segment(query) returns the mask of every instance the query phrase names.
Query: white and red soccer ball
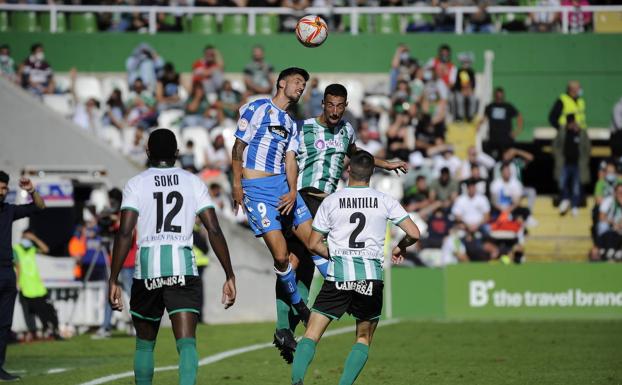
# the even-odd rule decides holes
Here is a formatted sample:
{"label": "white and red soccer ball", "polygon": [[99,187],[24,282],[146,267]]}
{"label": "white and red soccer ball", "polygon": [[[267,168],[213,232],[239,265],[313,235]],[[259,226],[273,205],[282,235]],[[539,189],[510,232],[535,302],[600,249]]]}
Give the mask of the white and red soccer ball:
{"label": "white and red soccer ball", "polygon": [[296,36],[300,43],[307,47],[318,47],[325,41],[328,35],[328,28],[326,22],[320,17],[316,15],[308,15],[301,18],[296,25]]}

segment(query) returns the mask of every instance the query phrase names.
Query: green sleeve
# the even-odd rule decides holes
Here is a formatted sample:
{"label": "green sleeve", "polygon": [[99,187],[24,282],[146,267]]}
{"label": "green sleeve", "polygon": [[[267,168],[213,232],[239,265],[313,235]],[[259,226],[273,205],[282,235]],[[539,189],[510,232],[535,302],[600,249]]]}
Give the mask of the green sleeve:
{"label": "green sleeve", "polygon": [[604,180],[598,180],[596,184],[595,185],[594,193],[595,197],[602,197],[604,196],[605,182]]}

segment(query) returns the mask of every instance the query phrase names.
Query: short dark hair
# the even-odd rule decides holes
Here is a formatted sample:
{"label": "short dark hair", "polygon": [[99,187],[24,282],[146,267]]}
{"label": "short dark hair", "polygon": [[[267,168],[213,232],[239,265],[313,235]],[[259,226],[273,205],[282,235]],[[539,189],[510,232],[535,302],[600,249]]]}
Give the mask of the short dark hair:
{"label": "short dark hair", "polygon": [[504,170],[502,169],[507,168],[511,166],[511,162],[505,161],[501,164],[500,170]]}
{"label": "short dark hair", "polygon": [[203,51],[205,52],[205,51],[210,49],[214,49],[214,46],[213,45],[209,45],[209,44],[205,46]]}
{"label": "short dark hair", "polygon": [[441,174],[445,174],[449,175],[450,173],[450,171],[448,167],[444,167],[442,168],[441,168],[440,172]]}
{"label": "short dark hair", "polygon": [[0,49],[6,49],[10,50],[10,46],[8,44],[4,43],[0,45]]}
{"label": "short dark hair", "polygon": [[494,91],[495,93],[499,92],[503,93],[505,92],[503,87],[496,87]]}
{"label": "short dark hair", "polygon": [[439,51],[444,50],[452,51],[451,50],[451,49],[449,45],[445,43],[445,44],[440,45],[439,47]]}
{"label": "short dark hair", "polygon": [[9,175],[5,172],[1,170],[0,171],[0,182],[7,184],[8,184],[10,179]]}
{"label": "short dark hair", "polygon": [[280,73],[277,79],[277,88],[278,90],[280,81],[288,77],[296,74],[300,75],[304,78],[305,82],[309,80],[309,73],[305,70],[301,68],[297,67],[289,67],[280,72]]}
{"label": "short dark hair", "polygon": [[31,45],[30,53],[34,53],[37,48],[43,48],[43,45],[40,43],[35,43]]}
{"label": "short dark hair", "polygon": [[416,178],[416,182],[419,182],[420,180],[424,180],[425,182],[426,178],[424,175],[418,175]]}
{"label": "short dark hair", "polygon": [[174,160],[176,156],[177,146],[176,138],[173,132],[165,128],[161,128],[153,131],[150,135],[148,141],[148,147],[150,160],[155,161],[169,161]]}
{"label": "short dark hair", "polygon": [[469,186],[473,186],[477,184],[478,183],[477,179],[473,178],[469,178],[465,180],[466,185]]}
{"label": "short dark hair", "polygon": [[362,150],[357,150],[352,156],[350,160],[350,177],[355,180],[368,182],[370,179],[374,171],[374,158],[369,152]]}
{"label": "short dark hair", "polygon": [[344,97],[347,101],[347,90],[343,85],[334,83],[329,85],[325,88],[324,95],[324,100],[329,95],[341,97]]}

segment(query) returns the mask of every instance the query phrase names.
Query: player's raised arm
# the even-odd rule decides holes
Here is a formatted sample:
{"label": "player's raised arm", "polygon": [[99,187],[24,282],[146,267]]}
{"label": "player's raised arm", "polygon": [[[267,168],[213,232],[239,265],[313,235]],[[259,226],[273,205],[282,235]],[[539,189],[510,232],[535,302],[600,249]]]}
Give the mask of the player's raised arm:
{"label": "player's raised arm", "polygon": [[210,243],[225,272],[226,278],[225,284],[223,286],[223,293],[222,302],[225,306],[225,308],[229,308],[235,303],[236,295],[235,277],[232,266],[228,247],[226,241],[219,224],[214,208],[210,207],[199,214],[199,217],[207,230]]}
{"label": "player's raised arm", "polygon": [[[405,174],[408,170],[408,164],[405,162],[400,160],[396,161],[388,161],[374,156],[374,166],[384,169],[388,171],[395,171],[398,176],[400,171]],[[351,157],[355,152],[359,150],[357,146],[353,142],[348,148],[348,156]]]}
{"label": "player's raised arm", "polygon": [[120,227],[115,236],[113,248],[111,268],[111,273],[109,281],[109,301],[112,309],[120,311],[123,309],[122,294],[122,289],[118,282],[118,277],[128,253],[132,246],[133,232],[137,222],[138,216],[138,212],[129,209],[121,210]]}
{"label": "player's raised arm", "polygon": [[392,251],[392,262],[398,264],[402,263],[404,258],[403,255],[407,247],[411,246],[419,240],[420,236],[420,232],[417,226],[410,217],[408,217],[401,221],[398,225],[406,234],[404,237]]}

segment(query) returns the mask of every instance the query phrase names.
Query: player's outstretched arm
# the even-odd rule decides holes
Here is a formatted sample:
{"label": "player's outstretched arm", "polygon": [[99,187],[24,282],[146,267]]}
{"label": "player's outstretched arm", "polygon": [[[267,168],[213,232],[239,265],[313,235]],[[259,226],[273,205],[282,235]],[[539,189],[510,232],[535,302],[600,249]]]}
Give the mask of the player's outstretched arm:
{"label": "player's outstretched arm", "polygon": [[406,235],[398,244],[392,251],[392,262],[396,264],[402,263],[404,259],[404,255],[406,248],[410,246],[418,241],[420,237],[420,232],[418,228],[410,217],[404,220],[398,225],[402,230],[406,232]]}
{"label": "player's outstretched arm", "polygon": [[109,281],[109,301],[112,309],[120,311],[123,309],[122,294],[122,289],[118,282],[118,276],[128,253],[132,246],[133,232],[137,222],[138,216],[138,212],[131,210],[122,210],[119,229],[115,236],[112,258],[111,269],[111,273]]}
{"label": "player's outstretched arm", "polygon": [[221,229],[214,208],[209,208],[198,215],[207,230],[210,243],[226,274],[226,280],[223,289],[222,305],[223,303],[226,309],[230,307],[235,303],[236,295],[235,277],[232,266],[228,247],[223,233]]}
{"label": "player's outstretched arm", "polygon": [[310,234],[309,245],[311,251],[327,259],[329,258],[329,251],[327,247],[324,242],[324,234],[314,229]]}
{"label": "player's outstretched arm", "polygon": [[232,163],[233,183],[232,192],[234,204],[233,209],[235,214],[237,215],[239,207],[242,206],[243,198],[243,192],[241,183],[242,177],[242,173],[243,165],[242,167],[244,149],[246,148],[247,144],[240,139],[236,139],[232,151]]}
{"label": "player's outstretched arm", "polygon": [[[374,163],[375,167],[379,167],[388,171],[395,171],[398,176],[400,171],[405,174],[408,170],[408,164],[405,162],[400,160],[396,161],[388,161],[374,156]],[[348,156],[351,157],[355,152],[359,150],[355,144],[351,144],[348,150]]]}

